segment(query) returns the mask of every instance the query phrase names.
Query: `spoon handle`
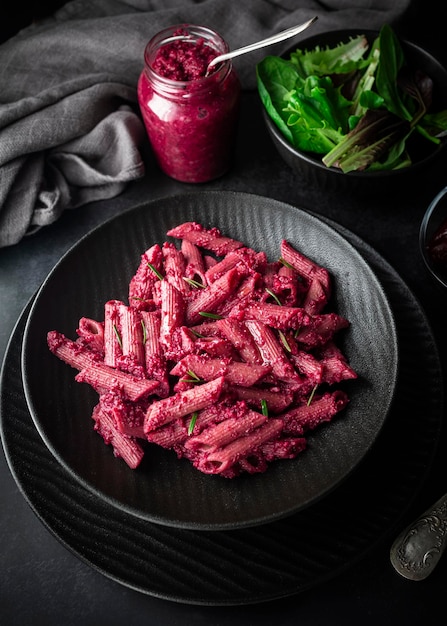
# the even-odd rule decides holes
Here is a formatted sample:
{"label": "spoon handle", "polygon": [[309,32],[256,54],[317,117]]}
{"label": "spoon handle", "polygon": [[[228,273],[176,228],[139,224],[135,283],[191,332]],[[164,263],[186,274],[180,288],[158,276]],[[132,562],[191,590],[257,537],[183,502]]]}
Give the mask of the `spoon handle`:
{"label": "spoon handle", "polygon": [[447,494],[444,494],[431,508],[426,511],[401,533],[396,539],[391,547],[390,556],[392,565],[400,575],[411,580],[421,580],[427,577],[434,569],[442,555],[447,545]]}
{"label": "spoon handle", "polygon": [[309,20],[299,25],[290,28],[265,39],[234,50],[216,57],[208,64],[208,73],[212,67],[221,62],[246,53],[251,52],[260,48],[280,42],[296,35],[308,28],[313,22],[317,20],[317,15]]}

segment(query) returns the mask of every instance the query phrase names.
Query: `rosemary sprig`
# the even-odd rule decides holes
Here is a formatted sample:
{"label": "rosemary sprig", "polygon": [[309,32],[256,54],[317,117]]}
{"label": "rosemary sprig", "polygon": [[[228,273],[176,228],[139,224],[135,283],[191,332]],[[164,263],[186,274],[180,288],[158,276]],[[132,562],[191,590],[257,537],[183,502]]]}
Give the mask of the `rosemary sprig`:
{"label": "rosemary sprig", "polygon": [[198,338],[204,338],[204,335],[199,333],[199,332],[191,328],[189,328],[189,331]]}
{"label": "rosemary sprig", "polygon": [[159,279],[159,280],[163,280],[164,277],[163,276],[154,265],[149,262],[148,261],[148,266],[151,270]]}
{"label": "rosemary sprig", "polygon": [[290,269],[294,269],[293,266],[282,257],[280,257],[279,260],[280,264],[281,263],[286,267]]}
{"label": "rosemary sprig", "polygon": [[214,313],[202,311],[200,311],[199,314],[200,315],[204,317],[219,320],[217,319],[222,319],[222,316]]}
{"label": "rosemary sprig", "polygon": [[202,283],[193,279],[183,276],[183,280],[191,286],[193,287],[200,288],[205,288],[205,285]]}
{"label": "rosemary sprig", "polygon": [[192,370],[187,370],[187,375],[188,373],[189,378],[186,378],[180,379],[180,382],[194,383],[198,383],[202,381],[201,380]]}
{"label": "rosemary sprig", "polygon": [[192,433],[197,420],[198,414],[197,412],[194,412],[191,417],[191,419],[188,426],[188,430],[187,433],[189,437]]}
{"label": "rosemary sprig", "polygon": [[278,333],[281,341],[284,347],[288,352],[292,352],[290,345],[287,340],[286,336],[284,334],[281,330],[278,330]]}
{"label": "rosemary sprig", "polygon": [[307,406],[310,406],[311,403],[315,394],[316,390],[318,386],[318,384],[316,384],[312,390],[312,391],[307,401]]}
{"label": "rosemary sprig", "polygon": [[119,331],[116,325],[117,324],[113,324],[113,329],[119,345],[121,349],[123,348],[122,339]]}
{"label": "rosemary sprig", "polygon": [[278,297],[273,291],[268,288],[266,288],[265,291],[275,300],[278,305],[282,306],[282,304]]}
{"label": "rosemary sprig", "polygon": [[261,399],[261,411],[264,416],[268,417],[268,407],[267,403],[265,399]]}

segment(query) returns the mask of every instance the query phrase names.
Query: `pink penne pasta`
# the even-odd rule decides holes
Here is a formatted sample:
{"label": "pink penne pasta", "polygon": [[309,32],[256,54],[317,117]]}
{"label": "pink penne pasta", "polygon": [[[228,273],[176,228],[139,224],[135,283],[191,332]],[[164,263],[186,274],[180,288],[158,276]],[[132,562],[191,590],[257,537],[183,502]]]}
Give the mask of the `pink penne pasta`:
{"label": "pink penne pasta", "polygon": [[296,435],[301,435],[310,430],[314,429],[323,422],[328,422],[340,411],[344,408],[348,402],[348,396],[342,390],[338,390],[331,393],[327,392],[320,399],[313,399],[310,404],[305,403],[302,405],[292,409],[280,416],[284,424],[284,432]]}
{"label": "pink penne pasta", "polygon": [[188,372],[193,372],[199,379],[207,381],[211,380],[220,376],[224,376],[226,381],[231,384],[250,387],[258,383],[266,375],[271,371],[271,367],[264,365],[256,365],[240,362],[236,362],[223,358],[210,358],[199,355],[191,354],[183,358],[170,372],[171,375],[186,378],[190,377]]}
{"label": "pink penne pasta", "polygon": [[188,450],[213,452],[223,447],[238,438],[247,435],[259,426],[267,421],[267,417],[255,411],[249,410],[245,415],[241,416],[231,417],[217,424],[210,426],[202,431],[200,434],[189,438],[185,445]]}
{"label": "pink penne pasta", "polygon": [[141,311],[140,316],[141,316],[143,331],[144,346],[146,358],[149,356],[157,355],[161,356],[163,353],[160,341],[161,320],[160,311],[154,311],[150,312],[146,311]]}
{"label": "pink penne pasta", "polygon": [[189,354],[182,358],[169,372],[171,376],[175,376],[181,378],[189,378],[193,383],[201,380],[211,380],[225,375],[227,371],[229,363],[228,359],[212,359],[202,355],[194,354]]}
{"label": "pink penne pasta", "polygon": [[188,427],[179,420],[176,420],[146,434],[146,439],[150,442],[165,448],[174,448],[185,441],[188,437]]}
{"label": "pink penne pasta", "polygon": [[131,402],[114,393],[110,393],[101,394],[99,400],[99,405],[102,411],[108,415],[112,420],[117,430],[123,434],[131,437],[144,438],[143,424],[145,413],[145,403],[141,403]]}
{"label": "pink penne pasta", "polygon": [[132,470],[138,467],[142,460],[144,455],[144,451],[140,444],[133,438],[127,436],[117,430],[111,418],[97,405],[94,409],[92,414],[95,424],[95,429],[102,437],[106,444],[112,445],[115,456],[122,458]]}
{"label": "pink penne pasta", "polygon": [[243,312],[243,316],[245,320],[256,320],[270,327],[284,330],[289,329],[296,330],[308,325],[310,321],[309,315],[305,312],[303,308],[297,307],[287,307],[276,304],[255,302],[246,306]]}
{"label": "pink penne pasta", "polygon": [[276,414],[284,411],[294,402],[294,394],[289,390],[279,389],[275,391],[253,387],[249,388],[235,386],[231,386],[229,389],[231,395],[240,400],[244,400],[250,406],[261,409],[264,402],[269,414],[273,413]]}
{"label": "pink penne pasta", "polygon": [[324,268],[312,261],[306,256],[297,251],[290,243],[285,240],[282,240],[280,248],[282,258],[286,263],[290,265],[303,277],[310,282],[313,278],[317,278],[321,284],[328,299],[331,292],[331,283],[328,271]]}
{"label": "pink penne pasta", "polygon": [[256,343],[263,358],[264,364],[270,365],[272,369],[272,373],[281,381],[291,381],[299,384],[303,381],[285,354],[283,346],[277,338],[272,329],[265,324],[254,320],[249,320],[245,322]]}
{"label": "pink penne pasta", "polygon": [[265,289],[270,289],[273,287],[275,279],[277,276],[281,268],[281,263],[278,261],[274,261],[276,262],[266,264],[263,274],[263,281]]}
{"label": "pink penne pasta", "polygon": [[243,361],[253,364],[262,364],[262,357],[257,345],[253,337],[243,322],[238,321],[234,318],[225,318],[217,321],[218,328],[233,345],[240,355]]}
{"label": "pink penne pasta", "polygon": [[186,267],[185,259],[181,251],[176,248],[174,244],[166,242],[162,245],[162,250],[164,262],[165,279],[170,283],[185,297],[186,297],[190,289],[189,283],[184,280]]}
{"label": "pink penne pasta", "polygon": [[269,440],[274,439],[280,435],[282,428],[282,422],[278,419],[270,419],[259,426],[245,436],[239,437],[221,448],[205,455],[203,459],[199,457],[196,462],[201,471],[212,474],[223,473],[227,471],[236,463],[241,459],[248,456],[261,445]]}
{"label": "pink penne pasta", "polygon": [[256,291],[258,286],[259,278],[257,274],[253,274],[242,280],[237,290],[226,300],[218,308],[219,315],[226,317],[228,315],[233,311],[233,315],[236,315],[253,301],[256,297]]}
{"label": "pink penne pasta", "polygon": [[146,439],[150,442],[168,448],[174,448],[179,456],[189,456],[188,450],[183,444],[187,441],[190,436],[198,434],[209,424],[215,424],[225,420],[228,407],[221,405],[218,402],[197,412],[194,424],[191,425],[192,416],[188,416],[173,421],[150,432],[146,435]]}
{"label": "pink penne pasta", "polygon": [[[206,270],[206,280],[209,285],[218,278],[232,269],[238,266],[241,262],[241,257],[238,253],[238,251],[234,251],[224,256],[222,260],[218,261]],[[239,250],[244,250],[244,248],[240,248]]]}
{"label": "pink penne pasta", "polygon": [[122,349],[121,328],[120,309],[123,304],[121,301],[115,300],[111,300],[105,303],[104,310],[104,362],[111,367],[117,367],[119,360],[123,353]]}
{"label": "pink penne pasta", "polygon": [[185,277],[190,280],[194,281],[201,285],[206,286],[207,283],[206,278],[206,271],[204,259],[198,247],[193,243],[184,239],[181,241],[181,250],[184,257],[186,266],[185,269]]}
{"label": "pink penne pasta", "polygon": [[147,397],[155,392],[159,386],[158,381],[145,379],[139,379],[131,375],[111,367],[101,362],[93,362],[88,365],[79,372],[75,378],[76,382],[83,382],[88,384],[101,394],[111,391],[132,401],[138,401]]}
{"label": "pink penne pasta", "polygon": [[358,376],[334,341],[336,333],[350,325],[347,319],[324,308],[329,304],[331,285],[329,272],[282,240],[278,260],[269,262],[266,255],[222,234],[218,228],[207,228],[195,222],[184,222],[166,234],[180,241],[153,245],[141,255],[138,267],[128,286],[129,303],[111,297],[104,305],[104,320],[98,321],[85,317],[79,320],[75,342],[56,330],[48,333],[47,344],[52,353],[78,371],[75,380],[90,385],[100,396],[93,414],[96,429],[130,467],[138,467],[143,455],[140,439],[162,447],[188,460],[200,471],[228,478],[262,472],[276,459],[293,459],[307,447],[305,433],[332,419],[349,403],[347,393],[329,386]]}
{"label": "pink penne pasta", "polygon": [[204,262],[205,268],[206,270],[212,267],[218,263],[218,261],[215,257],[208,255],[204,255],[203,260],[204,258]]}
{"label": "pink penne pasta", "polygon": [[266,458],[261,451],[257,451],[249,456],[241,459],[227,470],[219,475],[228,478],[234,478],[238,476],[242,473],[250,474],[261,473],[266,471],[268,467],[268,463]]}
{"label": "pink penne pasta", "polygon": [[140,311],[141,321],[143,329],[144,364],[147,378],[151,378],[159,382],[159,387],[156,393],[161,397],[165,397],[169,395],[169,384],[166,360],[160,340],[161,321],[159,311]]}
{"label": "pink penne pasta", "polygon": [[90,346],[99,352],[103,353],[104,349],[104,322],[99,322],[90,318],[82,317],[79,321],[77,332],[78,336],[83,338]]}
{"label": "pink penne pasta", "polygon": [[140,263],[136,272],[132,278],[129,285],[129,292],[128,297],[130,306],[134,306],[137,308],[144,308],[145,304],[153,298],[153,292],[155,284],[160,280],[157,272],[161,273],[163,261],[161,246],[156,244],[144,252],[140,259]]}
{"label": "pink penne pasta", "polygon": [[354,379],[358,377],[356,372],[350,367],[340,349],[331,341],[329,341],[320,353],[320,357],[323,369],[323,381],[329,384],[339,383],[343,380]]}
{"label": "pink penne pasta", "polygon": [[201,338],[197,338],[195,342],[195,349],[199,352],[204,352],[209,357],[234,359],[236,354],[234,349],[230,342],[228,342],[225,338],[215,337],[205,337]]}
{"label": "pink penne pasta", "polygon": [[145,351],[143,341],[143,328],[140,312],[134,308],[129,307],[123,304],[119,309],[121,336],[121,347],[123,356],[131,357],[137,364],[144,365],[145,361]]}
{"label": "pink penne pasta", "polygon": [[98,353],[81,344],[70,339],[58,331],[50,331],[47,335],[47,344],[51,352],[60,359],[75,369],[81,370],[100,359]]}
{"label": "pink penne pasta", "polygon": [[281,439],[277,439],[273,441],[268,441],[260,447],[260,454],[269,462],[281,459],[290,459],[294,458],[307,447],[307,440],[303,437],[282,437]]}
{"label": "pink penne pasta", "polygon": [[323,310],[327,303],[327,296],[322,284],[317,278],[312,278],[307,292],[304,300],[303,307],[309,315],[316,315]]}
{"label": "pink penne pasta", "polygon": [[196,297],[188,302],[186,310],[186,320],[188,324],[196,324],[203,318],[200,313],[215,313],[221,304],[228,298],[239,283],[239,274],[236,268],[233,268],[210,285],[198,292]]}
{"label": "pink penne pasta", "polygon": [[200,224],[193,222],[186,222],[168,231],[166,235],[180,239],[186,239],[192,243],[200,247],[213,252],[219,256],[223,256],[243,246],[241,242],[231,238],[222,236],[220,231],[216,228],[207,229]]}
{"label": "pink penne pasta", "polygon": [[221,377],[211,381],[177,393],[164,399],[156,401],[150,405],[145,418],[144,427],[144,431],[146,435],[153,430],[174,420],[200,410],[212,404],[217,401],[223,389],[224,379]]}
{"label": "pink penne pasta", "polygon": [[345,360],[335,357],[330,357],[326,358],[323,358],[321,362],[322,368],[322,382],[332,385],[340,382],[344,380],[354,379],[358,377],[356,372],[347,364]]}
{"label": "pink penne pasta", "polygon": [[248,275],[254,272],[258,272],[265,263],[265,255],[261,256],[250,248],[242,247],[227,254],[218,262],[206,270],[206,276],[208,283],[211,283],[231,269],[238,268],[240,275]]}
{"label": "pink penne pasta", "polygon": [[313,348],[324,345],[331,340],[336,332],[349,326],[349,321],[340,316],[335,313],[328,313],[314,316],[311,318],[311,322],[299,332],[297,339],[299,342]]}
{"label": "pink penne pasta", "polygon": [[163,347],[168,350],[172,344],[172,340],[173,332],[184,324],[185,310],[185,304],[181,293],[170,283],[166,279],[161,282],[161,318],[160,341]]}
{"label": "pink penne pasta", "polygon": [[271,290],[278,298],[284,306],[297,307],[303,307],[304,298],[307,292],[307,288],[301,280],[297,272],[292,268],[281,266],[277,274],[274,275],[271,286]]}
{"label": "pink penne pasta", "polygon": [[321,383],[323,379],[323,371],[324,367],[322,363],[311,354],[302,350],[298,350],[295,354],[291,354],[290,358],[296,369],[312,382],[313,385]]}

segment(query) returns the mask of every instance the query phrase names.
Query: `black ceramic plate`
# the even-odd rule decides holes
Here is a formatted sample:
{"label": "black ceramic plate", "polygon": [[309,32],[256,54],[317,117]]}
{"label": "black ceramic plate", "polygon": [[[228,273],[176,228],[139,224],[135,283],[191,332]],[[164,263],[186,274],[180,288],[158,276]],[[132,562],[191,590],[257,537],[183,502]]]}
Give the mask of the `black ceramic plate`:
{"label": "black ceramic plate", "polygon": [[424,484],[436,449],[443,419],[443,379],[436,345],[423,311],[408,288],[382,257],[351,233],[343,229],[343,234],[358,248],[375,270],[389,298],[396,319],[401,361],[394,400],[389,416],[371,452],[342,485],[315,504],[287,518],[252,528],[221,531],[196,531],[153,524],[118,508],[86,489],[61,466],[40,437],[29,414],[23,392],[20,359],[23,333],[28,310],[24,311],[11,338],[5,358],[0,383],[0,422],[2,441],[10,469],[22,493],[38,517],[54,535],[77,556],[108,577],[135,590],[172,601],[206,605],[246,604],[280,598],[305,591],[334,577],[372,551],[385,536],[395,536],[410,505]]}
{"label": "black ceramic plate", "polygon": [[[305,212],[273,200],[248,194],[211,192],[188,194],[149,203],[110,221],[79,242],[54,268],[38,293],[27,322],[23,346],[23,378],[28,407],[40,434],[56,458],[86,487],[112,504],[146,520],[166,525],[196,529],[227,529],[260,524],[291,514],[317,501],[332,490],[351,473],[371,447],[384,423],[392,399],[397,370],[397,345],[394,322],[387,299],[372,270],[351,244],[331,227]],[[74,371],[52,355],[46,345],[46,333],[54,328],[73,338],[80,316],[103,319],[103,304],[111,298],[126,299],[129,280],[138,266],[140,254],[155,242],[164,242],[168,228],[190,219],[213,226],[259,250],[265,250],[271,259],[278,259],[280,239],[285,237],[300,250],[329,269],[336,284],[332,307],[350,320],[352,326],[343,335],[343,349],[360,378],[345,385],[352,400],[343,415],[328,426],[319,428],[309,439],[308,449],[295,460],[275,463],[264,474],[229,480],[202,474],[172,452],[152,446],[135,472],[113,456],[112,451],[93,430],[91,415],[97,396],[89,387],[74,382]]]}

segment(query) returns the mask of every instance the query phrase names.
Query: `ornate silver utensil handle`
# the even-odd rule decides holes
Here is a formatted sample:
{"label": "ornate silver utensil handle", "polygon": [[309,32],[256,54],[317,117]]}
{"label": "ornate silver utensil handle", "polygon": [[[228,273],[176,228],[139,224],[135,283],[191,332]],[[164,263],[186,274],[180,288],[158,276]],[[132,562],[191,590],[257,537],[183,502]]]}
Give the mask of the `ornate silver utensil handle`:
{"label": "ornate silver utensil handle", "polygon": [[411,580],[423,580],[433,571],[440,559],[446,547],[447,541],[447,494],[444,494],[431,508],[426,511],[400,534],[393,543],[390,552],[390,558],[393,566],[400,575]]}

